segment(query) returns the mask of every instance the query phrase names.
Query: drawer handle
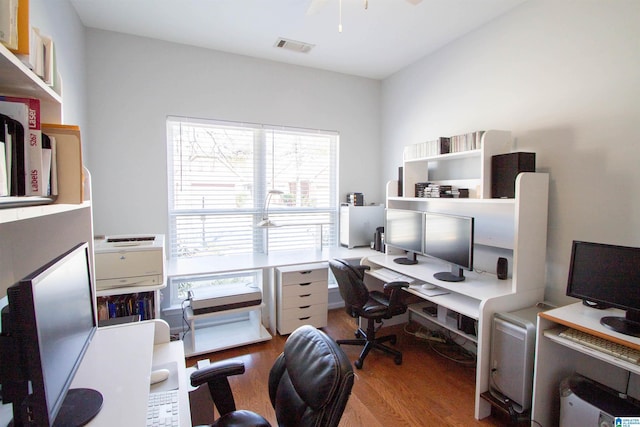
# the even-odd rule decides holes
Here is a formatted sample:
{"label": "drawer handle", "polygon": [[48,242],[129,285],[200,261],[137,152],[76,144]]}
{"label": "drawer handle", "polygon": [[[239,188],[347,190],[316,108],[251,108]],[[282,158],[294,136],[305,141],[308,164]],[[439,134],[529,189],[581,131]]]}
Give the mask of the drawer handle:
{"label": "drawer handle", "polygon": [[300,309],[306,309],[310,308],[310,305],[305,305],[307,306],[303,306],[297,307]]}
{"label": "drawer handle", "polygon": [[307,286],[311,285],[312,282],[309,282],[305,283],[300,283],[299,286]]}
{"label": "drawer handle", "polygon": [[304,295],[299,295],[300,298],[305,298],[310,296],[313,294],[302,294]]}
{"label": "drawer handle", "polygon": [[299,320],[306,320],[310,319],[311,316],[309,316],[305,317],[299,318]]}
{"label": "drawer handle", "polygon": [[312,273],[312,270],[307,270],[309,271],[301,271],[300,274],[308,274]]}

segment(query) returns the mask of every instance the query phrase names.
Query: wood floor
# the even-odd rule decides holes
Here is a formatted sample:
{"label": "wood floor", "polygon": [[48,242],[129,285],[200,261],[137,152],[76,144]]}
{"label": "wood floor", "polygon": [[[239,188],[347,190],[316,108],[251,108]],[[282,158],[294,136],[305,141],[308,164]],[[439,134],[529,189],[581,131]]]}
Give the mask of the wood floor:
{"label": "wood floor", "polygon": [[[352,392],[340,425],[345,427],[350,426],[502,426],[507,425],[504,420],[492,416],[480,421],[474,419],[474,398],[475,366],[451,361],[435,352],[427,342],[405,332],[402,325],[383,327],[377,334],[397,333],[398,339],[396,347],[403,352],[403,365],[395,365],[392,357],[373,350],[366,359],[362,370],[355,370],[356,378]],[[230,378],[238,409],[247,409],[259,413],[276,426],[275,416],[268,397],[267,386],[268,373],[276,357],[282,350],[286,337],[277,335],[272,340],[188,359],[187,366],[192,366],[200,359],[210,358],[211,362],[235,357],[245,361],[246,374]],[[322,329],[334,339],[352,338],[355,327],[354,321],[342,309],[329,311],[328,327]],[[205,387],[191,393],[192,415],[194,425],[209,423],[213,417],[211,404]],[[342,346],[352,361],[357,359],[361,348],[354,346]],[[409,330],[417,330],[417,325],[410,325]]]}

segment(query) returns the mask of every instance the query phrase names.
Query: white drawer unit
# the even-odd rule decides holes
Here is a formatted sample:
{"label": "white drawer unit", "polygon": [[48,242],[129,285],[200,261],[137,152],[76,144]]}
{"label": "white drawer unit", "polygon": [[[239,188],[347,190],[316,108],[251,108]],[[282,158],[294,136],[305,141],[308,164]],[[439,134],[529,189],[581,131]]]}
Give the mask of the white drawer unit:
{"label": "white drawer unit", "polygon": [[327,325],[328,302],[328,267],[327,263],[308,264],[282,267],[276,269],[277,286],[276,290],[277,306],[277,329],[280,334],[289,334],[300,326],[308,324],[319,328]]}

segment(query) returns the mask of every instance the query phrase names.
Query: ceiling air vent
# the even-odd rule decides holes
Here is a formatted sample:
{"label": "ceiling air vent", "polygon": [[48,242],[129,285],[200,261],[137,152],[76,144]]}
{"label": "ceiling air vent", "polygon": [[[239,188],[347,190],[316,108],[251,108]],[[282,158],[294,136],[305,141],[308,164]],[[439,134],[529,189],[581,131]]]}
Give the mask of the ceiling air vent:
{"label": "ceiling air vent", "polygon": [[295,52],[306,53],[310,51],[314,46],[314,45],[307,43],[291,40],[283,38],[278,38],[274,46],[275,47],[290,50]]}

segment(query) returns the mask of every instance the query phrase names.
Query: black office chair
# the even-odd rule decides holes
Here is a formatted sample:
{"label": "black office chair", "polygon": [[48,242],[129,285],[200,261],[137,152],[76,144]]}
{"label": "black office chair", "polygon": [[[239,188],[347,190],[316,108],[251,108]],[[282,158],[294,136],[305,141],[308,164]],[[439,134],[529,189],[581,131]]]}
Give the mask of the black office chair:
{"label": "black office chair", "polygon": [[367,329],[365,333],[360,326],[355,333],[357,339],[343,340],[337,340],[338,344],[353,345],[363,345],[364,347],[359,357],[354,363],[357,369],[361,369],[365,359],[372,348],[378,349],[394,356],[394,362],[399,366],[402,362],[402,353],[383,344],[384,342],[396,343],[396,335],[390,335],[379,337],[375,336],[375,323],[380,323],[384,319],[389,319],[396,315],[406,313],[407,307],[400,299],[401,289],[409,286],[408,282],[391,282],[384,285],[384,292],[374,291],[369,291],[364,282],[364,272],[371,267],[360,265],[351,265],[346,261],[338,259],[329,260],[330,267],[338,283],[340,293],[345,303],[345,310],[354,318],[361,317],[367,319]]}
{"label": "black office chair", "polygon": [[[269,374],[269,394],[279,426],[288,427],[325,426],[338,426],[351,392],[354,380],[354,374],[349,359],[335,341],[321,331],[311,326],[307,325],[298,328],[287,339],[284,350],[276,360]],[[270,426],[269,422],[258,414],[244,410],[236,410],[234,398],[227,377],[244,373],[244,364],[240,361],[220,361],[192,373],[191,384],[196,387],[207,382],[214,403],[221,416],[213,423],[211,427],[233,427],[248,426],[255,427]]]}

